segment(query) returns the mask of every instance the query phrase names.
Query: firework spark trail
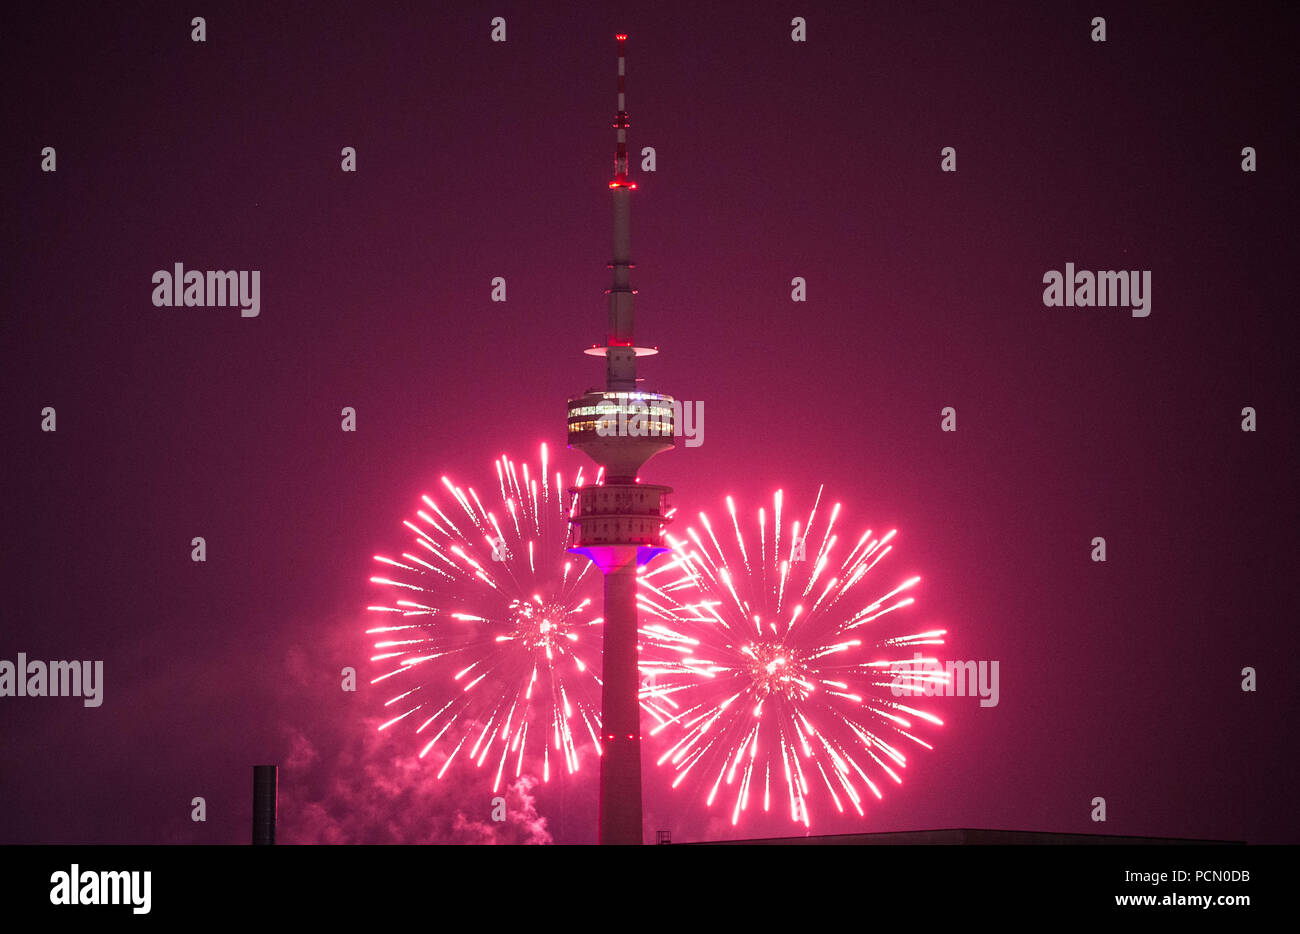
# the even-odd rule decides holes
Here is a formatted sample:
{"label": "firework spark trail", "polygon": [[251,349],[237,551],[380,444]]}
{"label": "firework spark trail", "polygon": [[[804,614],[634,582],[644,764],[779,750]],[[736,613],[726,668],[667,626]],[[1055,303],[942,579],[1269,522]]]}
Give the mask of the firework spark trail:
{"label": "firework spark trail", "polygon": [[867,576],[892,549],[893,531],[877,539],[869,530],[849,549],[835,530],[842,506],[823,507],[820,488],[808,516],[783,527],[782,513],[793,513],[779,490],[773,498],[770,530],[766,509],[757,511],[758,546],[748,541],[732,497],[725,499],[736,542],[728,549],[701,512],[702,534],[688,527],[682,537],[664,536],[672,555],[644,573],[641,580],[642,706],[656,722],[652,737],[668,732],[658,762],[675,770],[673,788],[693,774],[710,807],[720,795],[727,796],[733,825],[761,801],[764,812],[785,797],[791,820],[809,827],[814,807],[864,815],[867,798],[881,798],[885,779],[900,784],[907,743],[932,748],[917,732],[922,724],[942,725],[932,713],[899,702],[890,687],[941,689],[948,676],[927,671],[928,659],[902,658],[902,649],[943,643],[944,630],[909,633],[888,630],[889,616],[915,602],[908,592],[921,580],[913,575],[877,596],[865,596]]}
{"label": "firework spark trail", "polygon": [[[386,669],[370,683],[383,683],[394,692],[385,705],[395,712],[379,729],[407,721],[421,737],[421,758],[440,747],[448,756],[437,774],[440,778],[464,748],[464,761],[492,768],[494,792],[538,759],[544,780],[549,780],[552,751],[559,753],[569,773],[578,770],[578,748],[589,738],[599,752],[600,609],[592,603],[600,593],[599,575],[588,562],[566,552],[570,504],[560,471],[548,480],[548,453],[542,444],[540,482],[534,470],[503,455],[494,465],[501,505],[483,503],[474,487],[461,487],[444,476],[442,504],[425,494],[414,519],[402,523],[415,535],[414,548],[397,558],[375,555],[385,572],[369,579],[385,589],[388,602],[367,607],[370,612],[394,616],[393,622],[366,630],[377,639],[372,660]],[[581,470],[572,485],[583,485]]]}

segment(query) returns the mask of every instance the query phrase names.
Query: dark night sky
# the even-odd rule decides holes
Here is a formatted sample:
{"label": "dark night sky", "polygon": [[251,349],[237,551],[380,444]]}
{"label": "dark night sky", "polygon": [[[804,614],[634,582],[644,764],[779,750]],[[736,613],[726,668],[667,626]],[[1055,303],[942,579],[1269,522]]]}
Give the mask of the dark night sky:
{"label": "dark night sky", "polygon": [[[938,697],[945,728],[866,819],[825,820],[818,832],[974,827],[1298,841],[1292,774],[1297,646],[1295,361],[1295,15],[1286,5],[976,4],[499,4],[42,6],[8,13],[0,35],[5,87],[3,349],[6,538],[0,658],[104,659],[105,702],[0,697],[0,842],[245,842],[252,763],[282,763],[282,840],[324,838],[302,802],[331,800],[347,840],[442,839],[446,814],[482,811],[487,780],[476,774],[432,792],[400,765],[415,739],[365,729],[383,710],[380,690],[339,691],[342,665],[367,673],[371,555],[406,547],[400,521],[440,475],[479,477],[498,453],[564,447],[564,399],[600,381],[602,365],[578,352],[605,337],[616,31],[627,31],[632,152],[654,145],[659,163],[632,198],[638,337],[664,351],[641,366],[649,387],[706,404],[705,444],[653,459],[642,476],[674,486],[682,514],[716,510],[727,492],[754,506],[778,486],[805,502],[823,481],[853,528],[900,528],[895,570],[924,574],[913,619],[949,629],[946,658],[1000,660],[1001,704]],[[1042,274],[1067,264],[1152,271],[1152,312],[1043,307]],[[261,269],[261,313],[151,305],[153,270]],[[732,833],[647,766],[646,825],[686,840]],[[540,789],[536,805],[558,841],[594,839],[594,768],[576,786]],[[207,43],[190,42],[190,16],[207,17]],[[791,16],[808,19],[808,43],[790,42]],[[958,172],[939,172],[941,147],[957,147]],[[358,433],[339,431],[342,406],[357,407]],[[1091,16],[1107,16],[1107,42],[1089,41]],[[359,172],[340,172],[341,147],[356,146]],[[507,277],[509,302],[490,302],[492,277]],[[488,41],[494,15],[507,17],[508,42]],[[939,431],[941,407],[957,408],[957,433]],[[194,795],[208,798],[208,822],[189,821]],[[189,561],[192,536],[207,538],[207,563]],[[808,303],[790,302],[792,277],[807,278]],[[1088,560],[1093,536],[1107,538],[1108,562]],[[1242,667],[1258,668],[1259,691],[1240,691]],[[1257,148],[1259,171],[1241,172],[1241,147]],[[57,173],[39,171],[43,146],[57,148]],[[1259,431],[1240,431],[1242,406],[1258,410]],[[1095,795],[1109,804],[1105,825],[1088,820]],[[57,433],[39,430],[45,405],[57,408]],[[351,795],[375,817],[339,815]],[[782,831],[759,820],[739,836]]]}

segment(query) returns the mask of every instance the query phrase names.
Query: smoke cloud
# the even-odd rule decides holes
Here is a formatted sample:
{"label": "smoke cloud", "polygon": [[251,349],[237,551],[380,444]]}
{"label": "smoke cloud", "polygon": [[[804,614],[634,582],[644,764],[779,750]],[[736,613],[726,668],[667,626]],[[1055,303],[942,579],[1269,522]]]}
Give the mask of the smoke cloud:
{"label": "smoke cloud", "polygon": [[[363,721],[332,749],[313,742],[300,728],[287,728],[289,751],[281,771],[278,842],[289,844],[551,844],[546,818],[539,814],[533,790],[538,780],[526,773],[493,794],[490,773],[458,761],[440,780],[436,777],[443,761],[432,754],[422,761],[415,754],[395,754],[388,736],[377,731],[378,718]],[[497,795],[505,800],[505,821],[493,821],[494,799]]]}

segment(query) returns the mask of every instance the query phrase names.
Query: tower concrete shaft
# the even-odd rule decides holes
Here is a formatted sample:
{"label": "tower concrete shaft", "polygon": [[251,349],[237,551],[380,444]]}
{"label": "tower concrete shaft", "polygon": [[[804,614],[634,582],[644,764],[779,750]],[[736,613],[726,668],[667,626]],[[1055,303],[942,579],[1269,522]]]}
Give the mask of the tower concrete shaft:
{"label": "tower concrete shaft", "polygon": [[568,446],[583,451],[604,469],[603,482],[570,490],[577,500],[570,517],[574,542],[569,551],[586,556],[604,575],[601,760],[599,828],[601,844],[642,844],[640,721],[638,650],[637,571],[667,549],[660,544],[667,517],[667,487],[640,483],[636,475],[649,457],[674,446],[672,397],[637,389],[636,358],[656,351],[634,346],[633,290],[630,283],[630,195],[637,185],[628,178],[624,35],[619,35],[615,176],[610,185],[614,206],[613,271],[606,342],[585,352],[606,358],[606,387],[568,400]]}
{"label": "tower concrete shaft", "polygon": [[[633,546],[614,546],[608,550],[607,560],[600,562],[604,578],[604,612],[605,616],[602,679],[602,753],[599,808],[600,843],[642,844],[640,719],[637,632],[637,548]],[[629,692],[627,685],[638,686]]]}

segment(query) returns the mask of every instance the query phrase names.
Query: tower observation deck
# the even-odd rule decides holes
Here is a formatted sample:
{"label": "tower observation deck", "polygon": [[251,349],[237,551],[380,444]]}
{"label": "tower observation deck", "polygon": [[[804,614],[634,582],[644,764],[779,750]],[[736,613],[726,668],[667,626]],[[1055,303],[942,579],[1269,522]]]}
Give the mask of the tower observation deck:
{"label": "tower observation deck", "polygon": [[640,483],[636,474],[649,458],[674,446],[674,410],[672,397],[637,387],[636,358],[657,353],[657,349],[634,346],[633,333],[634,290],[630,284],[630,197],[637,184],[628,178],[627,133],[630,125],[625,100],[625,35],[618,35],[618,82],[614,179],[609,183],[614,208],[613,279],[609,294],[609,322],[606,343],[586,349],[587,354],[606,358],[606,385],[568,400],[568,447],[584,452],[604,469],[603,483],[572,488],[576,503],[571,515],[572,552],[588,557],[604,574],[601,760],[599,833],[601,844],[642,844],[639,680],[637,650],[637,570],[668,549],[661,544],[670,487]]}

